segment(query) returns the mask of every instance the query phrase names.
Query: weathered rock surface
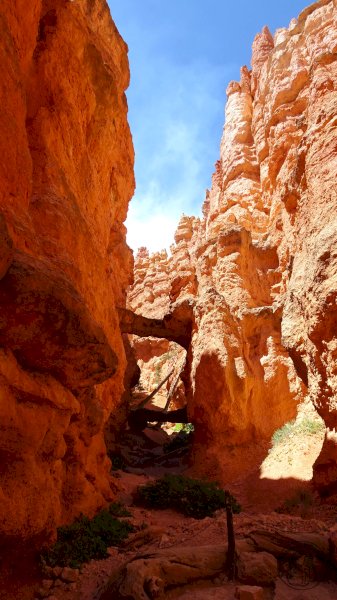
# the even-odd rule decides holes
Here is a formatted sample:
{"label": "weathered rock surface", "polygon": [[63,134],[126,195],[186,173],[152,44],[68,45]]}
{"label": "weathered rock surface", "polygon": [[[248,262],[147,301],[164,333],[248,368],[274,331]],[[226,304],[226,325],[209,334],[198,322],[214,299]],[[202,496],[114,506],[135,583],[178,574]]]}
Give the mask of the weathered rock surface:
{"label": "weathered rock surface", "polygon": [[202,547],[192,547],[165,549],[159,550],[155,553],[136,557],[125,565],[110,581],[105,592],[99,600],[120,600],[124,599],[145,600],[162,596],[168,587],[178,587],[197,580],[211,578],[224,571],[227,553],[227,546],[206,546]]}
{"label": "weathered rock surface", "polygon": [[329,538],[329,556],[332,563],[336,568],[337,566],[337,529],[335,526],[330,533]]}
{"label": "weathered rock surface", "polygon": [[239,600],[263,600],[264,594],[263,588],[256,586],[238,586],[236,589],[235,593],[235,597]]}
{"label": "weathered rock surface", "polygon": [[105,0],[74,2],[54,0],[33,0],[29,3],[4,0],[0,8],[1,55],[0,170],[0,347],[0,413],[0,535],[26,539],[52,532],[56,525],[70,520],[81,511],[90,514],[112,497],[103,433],[104,425],[113,408],[117,428],[125,365],[125,356],[116,307],[125,305],[125,291],[132,267],[131,254],[125,243],[124,219],[133,189],[133,149],[126,117],[127,107],[124,93],[129,77],[126,48],[113,23]]}
{"label": "weathered rock surface", "polygon": [[133,284],[128,293],[128,300],[134,312],[139,313],[149,318],[153,317],[161,319],[168,313],[170,305],[170,300],[169,296],[171,279],[170,272],[170,262],[166,251],[155,253],[150,256],[147,248],[141,247],[138,251],[134,266],[134,279]]}
{"label": "weathered rock surface", "polygon": [[[160,381],[174,368],[174,374],[167,384],[156,397],[155,401],[156,405],[164,405],[174,385],[171,402],[177,408],[184,406],[186,402],[184,383],[179,374],[183,367],[185,353],[180,346],[188,350],[191,342],[191,331],[193,319],[193,307],[190,303],[190,298],[186,298],[186,302],[182,301],[171,310],[170,295],[172,273],[170,269],[170,261],[166,251],[155,253],[150,256],[148,250],[143,247],[138,250],[135,261],[134,270],[134,282],[128,293],[128,306],[130,310],[130,318],[124,324],[127,331],[140,337],[132,336],[131,343],[138,364],[141,370],[140,387],[149,393],[155,390]],[[123,311],[121,323],[123,329],[123,322],[127,320],[127,312]],[[170,340],[174,342],[169,344],[165,340]]]}
{"label": "weathered rock surface", "polygon": [[141,337],[145,336],[152,337],[164,338],[170,341],[173,341],[187,349],[191,342],[192,312],[192,307],[187,306],[185,311],[181,310],[181,305],[162,319],[149,318],[138,314],[126,308],[118,310],[120,321],[120,327],[122,332],[136,335]]}
{"label": "weathered rock surface", "polygon": [[259,552],[255,553],[249,552],[244,552],[240,554],[237,565],[238,570],[237,575],[238,580],[244,583],[255,585],[274,586],[278,575],[278,567],[276,558],[271,554],[267,552]]}
{"label": "weathered rock surface", "polygon": [[336,4],[331,0],[320,0],[292,20],[288,29],[278,30],[273,37],[265,27],[253,43],[252,71],[242,68],[240,82],[230,82],[227,91],[226,122],[211,189],[206,194],[202,219],[184,216],[179,223],[171,256],[161,252],[151,256],[142,248],[135,263],[135,283],[128,297],[134,311],[159,319],[183,302],[189,302],[193,309],[192,343],[188,353],[189,373],[185,382],[190,419],[196,426],[195,462],[200,468],[227,481],[265,456],[265,447],[273,432],[295,415],[298,403],[307,393],[328,427],[325,444],[314,470],[315,484],[324,493],[336,492],[337,475],[336,408],[337,381],[335,371],[337,341],[335,328],[337,263],[336,254],[336,170],[337,166],[335,108],[337,100],[337,51]]}

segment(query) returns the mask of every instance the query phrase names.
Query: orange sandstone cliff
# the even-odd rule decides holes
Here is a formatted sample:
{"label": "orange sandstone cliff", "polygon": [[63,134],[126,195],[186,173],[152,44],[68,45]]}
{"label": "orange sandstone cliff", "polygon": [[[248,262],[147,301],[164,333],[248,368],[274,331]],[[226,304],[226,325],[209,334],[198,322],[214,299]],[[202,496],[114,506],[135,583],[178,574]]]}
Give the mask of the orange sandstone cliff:
{"label": "orange sandstone cliff", "polygon": [[105,0],[85,0],[78,2],[63,0],[2,0],[0,10],[1,54],[0,169],[0,324],[0,533],[3,539],[15,536],[26,539],[48,534],[57,524],[67,522],[82,511],[90,515],[112,497],[103,431],[110,412],[114,411],[116,428],[126,360],[115,306],[123,306],[132,268],[132,256],[125,242],[124,220],[133,190],[133,148],[127,120],[127,106],[124,92],[129,80],[127,49],[112,20]]}
{"label": "orange sandstone cliff", "polygon": [[195,461],[200,472],[204,467],[226,480],[262,459],[273,431],[295,416],[298,402],[308,395],[327,426],[326,439],[314,469],[314,479],[318,488],[325,493],[337,492],[337,411],[336,354],[337,208],[337,140],[336,117],[337,95],[337,7],[335,1],[321,0],[305,10],[284,29],[278,30],[273,37],[265,27],[253,42],[252,70],[242,68],[240,82],[230,82],[227,91],[226,120],[216,169],[203,206],[203,219],[182,216],[169,259],[161,253],[151,257],[142,249],[135,261],[135,284],[129,294],[130,304],[136,312],[152,311],[151,317],[160,316],[179,306],[190,306],[192,317],[192,339],[188,354],[189,383],[187,393],[189,415],[196,428]]}
{"label": "orange sandstone cliff", "polygon": [[165,353],[171,356],[174,341],[187,350],[179,403],[187,402],[189,416],[196,428],[194,451],[195,469],[227,480],[262,460],[273,432],[296,414],[297,404],[308,395],[327,425],[326,440],[313,472],[317,487],[325,493],[337,492],[336,427],[336,284],[337,274],[336,179],[337,33],[335,0],[320,0],[272,37],[267,27],[254,40],[251,71],[243,67],[240,82],[231,82],[227,91],[226,122],[211,189],[206,195],[202,218],[181,217],[170,258],[163,252],[150,257],[143,248],[136,259],[134,286],[130,289],[128,305],[140,318],[125,309],[125,291],[132,278],[132,256],[125,243],[124,219],[133,190],[133,152],[124,93],[129,77],[126,47],[111,19],[105,0],[34,0],[30,2],[3,0],[0,9],[1,52],[0,171],[0,431],[0,533],[3,539],[43,540],[61,523],[68,522],[81,512],[91,515],[113,497],[103,432],[109,419],[109,442],[124,423],[126,389],[137,370],[126,371],[128,342],[121,333],[158,334],[169,341],[134,341],[142,366]]}

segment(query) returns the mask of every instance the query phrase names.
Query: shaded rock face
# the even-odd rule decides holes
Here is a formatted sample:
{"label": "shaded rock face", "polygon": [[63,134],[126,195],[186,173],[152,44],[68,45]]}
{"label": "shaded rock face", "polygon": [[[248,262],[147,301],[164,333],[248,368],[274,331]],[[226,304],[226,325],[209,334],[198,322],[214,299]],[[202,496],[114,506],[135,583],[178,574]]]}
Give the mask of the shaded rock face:
{"label": "shaded rock face", "polygon": [[138,314],[128,309],[119,309],[120,327],[122,332],[132,334],[143,337],[144,336],[150,337],[163,338],[177,343],[186,349],[190,346],[191,340],[191,329],[192,313],[190,304],[186,304],[186,306],[181,305],[161,319],[149,318]]}
{"label": "shaded rock face", "polygon": [[[319,489],[333,491],[337,477],[335,428],[337,424],[335,363],[337,343],[336,334],[336,169],[337,35],[335,2],[321,0],[302,12],[298,19],[293,19],[288,29],[278,30],[273,38],[266,27],[256,38],[253,45],[252,70],[242,68],[240,82],[230,82],[227,91],[226,121],[211,189],[206,194],[202,219],[184,216],[179,223],[171,257],[149,256],[143,248],[135,263],[135,282],[129,297],[132,308],[139,313],[152,302],[152,317],[157,317],[186,301],[193,307],[192,343],[188,353],[189,359],[188,407],[191,421],[196,425],[196,461],[198,457],[198,444],[208,471],[226,479],[259,458],[259,444],[270,439],[275,430],[295,415],[297,403],[308,393],[329,429],[322,453],[316,464],[314,477]],[[153,282],[153,299],[147,292],[151,278]],[[162,282],[163,269],[167,275],[164,286]],[[209,461],[205,460],[205,444]]]}
{"label": "shaded rock face", "polygon": [[26,539],[52,532],[56,525],[69,521],[81,511],[90,514],[112,497],[103,433],[104,425],[112,409],[118,427],[125,366],[125,355],[116,307],[125,305],[125,291],[132,269],[132,256],[125,243],[124,221],[128,202],[133,192],[133,148],[126,117],[127,107],[124,92],[129,80],[126,47],[113,23],[105,0],[74,2],[62,0],[34,0],[28,3],[3,0],[0,10],[1,53],[0,172],[0,355],[0,430],[0,527],[2,536],[16,536]]}

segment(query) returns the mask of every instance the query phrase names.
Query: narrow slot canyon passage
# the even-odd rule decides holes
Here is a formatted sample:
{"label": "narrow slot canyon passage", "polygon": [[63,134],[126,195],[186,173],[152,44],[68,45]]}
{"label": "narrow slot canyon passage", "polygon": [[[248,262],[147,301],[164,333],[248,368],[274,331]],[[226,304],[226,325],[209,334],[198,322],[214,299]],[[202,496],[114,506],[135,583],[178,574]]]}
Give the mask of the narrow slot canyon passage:
{"label": "narrow slot canyon passage", "polygon": [[[337,0],[318,0],[305,8],[305,0],[253,4],[189,2],[81,0],[0,1],[0,600],[337,600],[337,126]],[[241,41],[250,27],[246,44],[252,43],[251,61]],[[270,16],[273,32],[264,23],[264,14]],[[145,139],[145,159],[137,144]],[[130,40],[119,31],[127,24]],[[129,241],[143,238],[139,247]]]}
{"label": "narrow slot canyon passage", "polygon": [[120,310],[120,323],[124,336],[128,334],[129,361],[133,363],[133,374],[129,389],[126,430],[122,432],[116,453],[110,455],[113,465],[122,465],[127,472],[160,476],[166,473],[181,473],[188,467],[189,455],[193,440],[193,424],[189,422],[186,392],[184,381],[187,382],[187,353],[191,340],[191,324],[189,320],[177,319],[173,314],[164,316],[163,320],[146,318],[129,310]]}
{"label": "narrow slot canyon passage", "polygon": [[[116,451],[110,454],[114,469],[122,467],[125,472],[158,477],[166,473],[182,473],[191,469],[196,458],[191,455],[195,437],[194,424],[189,421],[186,390],[189,374],[186,362],[191,339],[190,335],[191,325],[187,319],[183,322],[169,314],[162,319],[155,319],[134,314],[131,310],[125,311],[120,310],[121,327],[131,351],[128,356],[133,366],[133,376],[128,398],[128,413],[126,427],[122,432]],[[295,418],[282,424],[273,434],[271,440],[261,444],[253,462],[249,460],[248,470],[243,468],[240,478],[243,483],[239,484],[233,480],[231,484],[239,497],[248,505],[257,509],[267,509],[269,504],[278,508],[287,497],[291,479],[293,494],[310,493],[314,464],[322,449],[325,431],[324,422],[309,401],[299,405]],[[233,456],[233,464],[241,459]],[[180,344],[171,340],[179,338]],[[232,447],[229,439],[227,449]],[[139,337],[135,332],[144,334]]]}

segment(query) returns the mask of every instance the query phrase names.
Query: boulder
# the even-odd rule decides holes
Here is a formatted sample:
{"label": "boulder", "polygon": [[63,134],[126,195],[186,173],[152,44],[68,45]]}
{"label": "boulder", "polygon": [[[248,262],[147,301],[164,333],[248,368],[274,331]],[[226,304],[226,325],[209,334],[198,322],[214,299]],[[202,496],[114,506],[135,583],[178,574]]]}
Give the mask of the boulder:
{"label": "boulder", "polygon": [[259,552],[255,553],[249,552],[244,552],[239,555],[237,566],[237,576],[240,581],[248,584],[268,586],[274,586],[278,573],[278,568],[277,561],[272,554],[265,552]]}
{"label": "boulder", "polygon": [[263,600],[264,596],[262,587],[252,586],[244,585],[246,586],[238,586],[235,591],[235,598],[238,600]]}

